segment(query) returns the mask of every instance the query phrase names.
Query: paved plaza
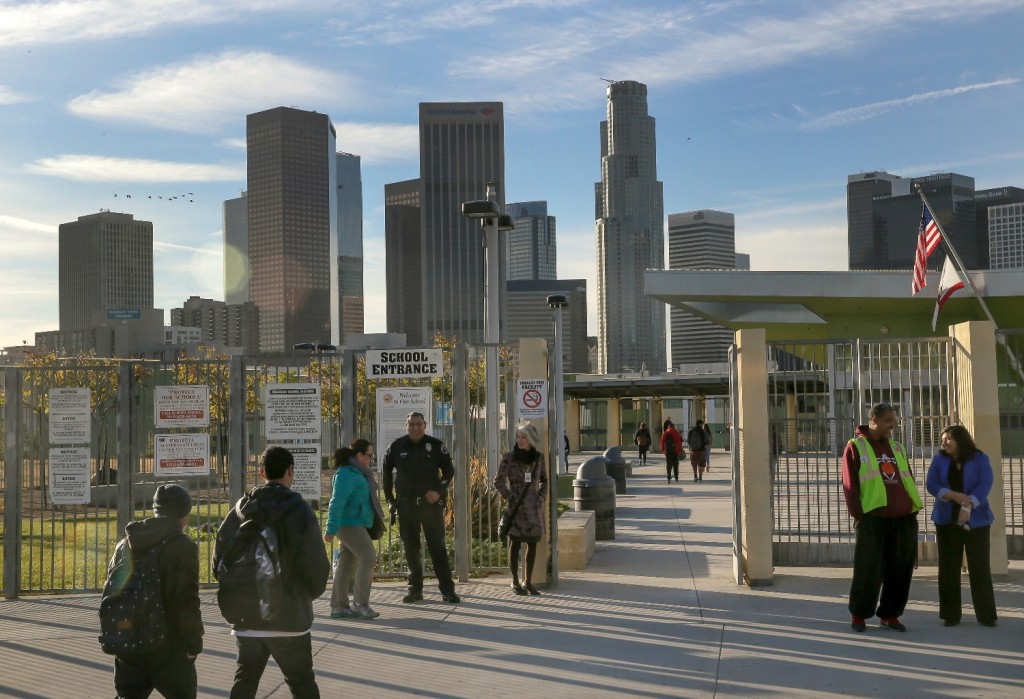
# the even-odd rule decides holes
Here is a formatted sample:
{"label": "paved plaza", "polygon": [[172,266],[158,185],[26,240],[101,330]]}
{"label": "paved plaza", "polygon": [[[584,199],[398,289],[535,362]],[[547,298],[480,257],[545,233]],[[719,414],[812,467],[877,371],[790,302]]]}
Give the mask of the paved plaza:
{"label": "paved plaza", "polygon": [[[699,484],[684,480],[666,486],[661,462],[634,470],[626,494],[616,497],[616,540],[600,542],[587,570],[561,573],[558,586],[539,597],[514,597],[506,575],[459,583],[462,605],[447,605],[429,585],[424,603],[402,605],[403,586],[394,582],[374,584],[371,603],[382,615],[374,621],[329,620],[328,593],[315,602],[313,638],[316,670],[323,697],[749,697],[777,696],[936,697],[1024,697],[1024,563],[1013,560],[1010,575],[996,580],[999,627],[977,626],[969,609],[960,627],[944,628],[937,616],[936,568],[919,568],[913,585],[905,635],[877,628],[877,619],[863,635],[850,631],[846,602],[850,569],[778,568],[772,587],[753,589],[735,585],[732,578],[730,481],[724,456],[715,456],[719,466]],[[27,698],[112,697],[112,658],[102,654],[96,641],[98,595],[29,597],[0,604],[0,697]],[[198,661],[200,697],[226,697],[233,671],[234,643],[217,609],[213,592],[202,592],[207,648]],[[259,697],[286,699],[290,694],[273,662],[263,678]],[[573,455],[576,464],[588,455]]]}

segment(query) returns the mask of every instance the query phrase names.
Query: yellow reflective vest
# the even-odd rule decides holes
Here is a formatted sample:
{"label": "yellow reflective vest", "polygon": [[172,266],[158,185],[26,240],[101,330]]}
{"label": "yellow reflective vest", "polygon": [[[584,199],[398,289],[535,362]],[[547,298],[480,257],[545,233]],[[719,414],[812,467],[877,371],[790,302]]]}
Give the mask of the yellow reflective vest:
{"label": "yellow reflective vest", "polygon": [[[886,487],[883,481],[876,456],[867,438],[862,435],[850,440],[858,451],[860,459],[859,480],[861,506],[864,514],[887,505]],[[916,512],[922,508],[922,502],[910,470],[904,447],[899,443],[890,439],[890,445],[895,458],[902,483],[910,498]]]}

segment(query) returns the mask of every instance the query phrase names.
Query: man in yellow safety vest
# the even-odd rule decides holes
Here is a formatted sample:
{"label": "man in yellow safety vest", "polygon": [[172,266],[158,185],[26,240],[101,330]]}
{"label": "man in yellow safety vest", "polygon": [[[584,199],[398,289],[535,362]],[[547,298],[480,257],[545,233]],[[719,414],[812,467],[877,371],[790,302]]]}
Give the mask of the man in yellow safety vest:
{"label": "man in yellow safety vest", "polygon": [[890,438],[896,423],[896,409],[886,402],[871,407],[869,425],[858,426],[855,437],[848,442],[843,459],[843,489],[849,513],[855,522],[856,534],[853,576],[850,593],[849,610],[852,616],[851,629],[862,633],[866,628],[865,620],[878,614],[881,627],[904,633],[907,629],[899,620],[906,607],[916,557],[918,525],[916,513],[923,507],[903,445]]}

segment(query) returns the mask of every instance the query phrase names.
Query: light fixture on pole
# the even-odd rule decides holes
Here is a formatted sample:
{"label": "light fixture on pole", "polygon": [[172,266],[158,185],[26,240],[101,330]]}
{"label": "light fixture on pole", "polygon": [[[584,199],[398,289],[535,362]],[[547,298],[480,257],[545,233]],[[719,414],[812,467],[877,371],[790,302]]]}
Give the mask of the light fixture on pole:
{"label": "light fixture on pole", "polygon": [[485,233],[486,272],[485,277],[485,357],[486,401],[485,413],[487,464],[489,469],[496,468],[498,460],[499,408],[499,387],[498,347],[500,340],[499,321],[501,272],[499,262],[498,231],[514,229],[511,216],[501,214],[500,206],[494,199],[496,195],[496,184],[490,181],[487,185],[487,199],[462,203],[462,214],[468,218],[480,220]]}

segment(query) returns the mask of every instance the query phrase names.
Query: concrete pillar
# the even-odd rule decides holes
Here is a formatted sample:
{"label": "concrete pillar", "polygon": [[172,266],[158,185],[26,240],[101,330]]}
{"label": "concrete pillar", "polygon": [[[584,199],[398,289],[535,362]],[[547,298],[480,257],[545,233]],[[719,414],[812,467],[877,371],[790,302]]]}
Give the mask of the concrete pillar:
{"label": "concrete pillar", "polygon": [[768,383],[765,329],[747,329],[736,332],[738,400],[738,429],[741,501],[737,505],[741,508],[743,525],[741,541],[746,582],[751,586],[771,585],[773,580],[771,500],[770,461],[770,443],[768,409]]}
{"label": "concrete pillar", "polygon": [[1008,558],[1006,537],[1003,475],[997,377],[997,351],[1001,351],[996,342],[994,324],[990,321],[968,321],[951,327],[950,334],[953,340],[956,382],[956,412],[960,423],[968,429],[978,447],[989,457],[994,473],[994,481],[988,499],[995,518],[990,534],[991,549],[990,554],[992,574],[1008,574]]}
{"label": "concrete pillar", "polygon": [[620,442],[621,424],[621,407],[620,400],[616,398],[609,398],[607,404],[607,418],[605,447],[617,446]]}
{"label": "concrete pillar", "polygon": [[[551,401],[554,393],[548,374],[548,358],[547,341],[542,338],[522,338],[519,342],[519,378],[527,380],[532,379],[548,380],[547,400]],[[555,489],[557,462],[552,463],[550,458],[551,450],[548,439],[548,420],[543,418],[529,420],[538,428],[542,444],[537,445],[538,450],[545,455],[549,488],[547,504],[551,504],[550,498],[555,497]],[[549,581],[548,566],[551,550],[548,536],[543,536],[538,544],[537,562],[535,566],[533,580],[534,584],[545,584]],[[545,512],[545,533],[551,532],[551,507],[546,507]],[[520,556],[520,564],[525,565],[525,549]]]}

